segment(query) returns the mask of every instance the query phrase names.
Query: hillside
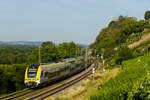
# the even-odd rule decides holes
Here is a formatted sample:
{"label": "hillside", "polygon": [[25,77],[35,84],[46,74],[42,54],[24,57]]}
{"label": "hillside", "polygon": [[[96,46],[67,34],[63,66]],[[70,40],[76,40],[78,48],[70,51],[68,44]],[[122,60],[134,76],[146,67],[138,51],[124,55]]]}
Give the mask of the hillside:
{"label": "hillside", "polygon": [[[127,17],[119,16],[118,19],[119,20],[111,21],[107,27],[101,30],[94,43],[90,46],[93,50],[93,55],[96,56],[96,55],[103,56],[103,59],[104,57],[106,63],[112,66],[112,65],[119,64],[124,60],[131,59],[129,58],[134,58],[140,55],[142,55],[140,50],[138,51],[137,51],[130,49],[129,48],[134,48],[132,47],[138,46],[142,43],[143,43],[150,39],[148,34],[150,33],[149,29],[150,24],[150,20],[138,20],[134,17]],[[119,55],[121,54],[119,53],[124,51],[126,50],[131,54],[130,56],[126,56],[126,58],[122,58],[122,56],[124,56],[128,54],[126,53],[120,53],[123,54],[124,55]]]}
{"label": "hillside", "polygon": [[109,81],[99,85],[99,89],[92,94],[90,100],[111,100],[113,97],[113,100],[148,100],[150,99],[149,96],[150,95],[149,92],[150,90],[149,85],[150,75],[149,77],[150,65],[150,53],[149,53],[142,56],[131,60],[125,61],[122,64],[122,65],[121,69],[118,74],[115,78],[109,80]]}
{"label": "hillside", "polygon": [[104,64],[105,68],[110,68],[114,69],[116,66],[120,65],[120,70],[116,77],[112,78],[108,82],[100,83],[95,92],[91,94],[90,99],[91,100],[112,100],[110,99],[117,100],[148,100],[150,99],[150,95],[149,91],[150,91],[149,85],[150,79],[149,73],[150,69],[150,38],[150,21],[149,19],[145,20],[137,20],[136,18],[132,17],[125,17],[121,16],[115,21],[111,21],[108,26],[101,31],[97,37],[95,41],[91,46],[93,50],[93,56],[100,55],[98,56],[102,56],[99,58],[100,62],[106,61],[105,62]]}

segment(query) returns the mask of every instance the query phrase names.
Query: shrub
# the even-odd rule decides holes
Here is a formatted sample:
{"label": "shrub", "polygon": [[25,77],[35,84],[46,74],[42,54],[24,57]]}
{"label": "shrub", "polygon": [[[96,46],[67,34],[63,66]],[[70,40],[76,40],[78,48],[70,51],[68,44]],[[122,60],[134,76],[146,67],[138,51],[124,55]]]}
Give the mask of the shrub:
{"label": "shrub", "polygon": [[128,96],[127,100],[149,100],[150,98],[149,94],[150,96],[150,77],[145,77],[145,79],[143,81],[139,82],[138,82],[135,84],[134,85],[131,91],[132,92],[128,92]]}
{"label": "shrub", "polygon": [[125,60],[127,60],[135,57],[134,56],[132,49],[129,49],[129,48],[125,46],[126,47],[121,47],[118,51],[115,56],[115,62],[116,64],[120,64]]}

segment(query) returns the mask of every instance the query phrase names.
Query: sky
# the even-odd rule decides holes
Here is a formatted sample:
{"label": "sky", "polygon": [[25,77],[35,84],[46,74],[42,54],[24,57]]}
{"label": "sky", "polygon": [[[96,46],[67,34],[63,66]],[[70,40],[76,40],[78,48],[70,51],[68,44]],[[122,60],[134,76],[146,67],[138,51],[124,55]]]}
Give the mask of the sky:
{"label": "sky", "polygon": [[0,0],[0,41],[52,41],[56,43],[59,43],[73,41],[77,43],[86,44],[91,44],[102,29],[106,27],[113,18],[116,18],[121,15],[130,17],[134,16],[138,19],[144,19],[144,15],[145,11],[150,10],[150,0]]}

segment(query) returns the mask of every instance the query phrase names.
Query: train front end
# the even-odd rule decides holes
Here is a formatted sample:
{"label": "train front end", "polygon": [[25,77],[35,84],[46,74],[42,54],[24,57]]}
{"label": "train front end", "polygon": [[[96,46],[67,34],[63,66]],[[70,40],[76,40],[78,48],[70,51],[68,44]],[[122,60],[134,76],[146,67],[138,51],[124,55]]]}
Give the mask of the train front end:
{"label": "train front end", "polygon": [[26,68],[25,77],[25,83],[26,87],[33,88],[35,88],[39,86],[40,84],[40,74],[41,66],[38,64],[33,64],[35,65],[30,65],[30,66]]}

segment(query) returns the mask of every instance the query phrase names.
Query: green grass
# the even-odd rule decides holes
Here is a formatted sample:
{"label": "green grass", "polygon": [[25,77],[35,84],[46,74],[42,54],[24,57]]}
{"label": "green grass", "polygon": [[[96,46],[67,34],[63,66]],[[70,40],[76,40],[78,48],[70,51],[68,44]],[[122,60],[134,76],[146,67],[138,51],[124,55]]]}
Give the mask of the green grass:
{"label": "green grass", "polygon": [[144,78],[150,70],[150,53],[149,53],[142,56],[131,60],[125,61],[123,62],[122,67],[122,68],[119,73],[116,77],[111,79],[107,82],[101,85],[99,85],[98,90],[99,91],[95,91],[90,97],[90,100],[120,100],[125,100],[127,99],[129,94],[133,89],[134,84],[141,81],[145,79]]}

